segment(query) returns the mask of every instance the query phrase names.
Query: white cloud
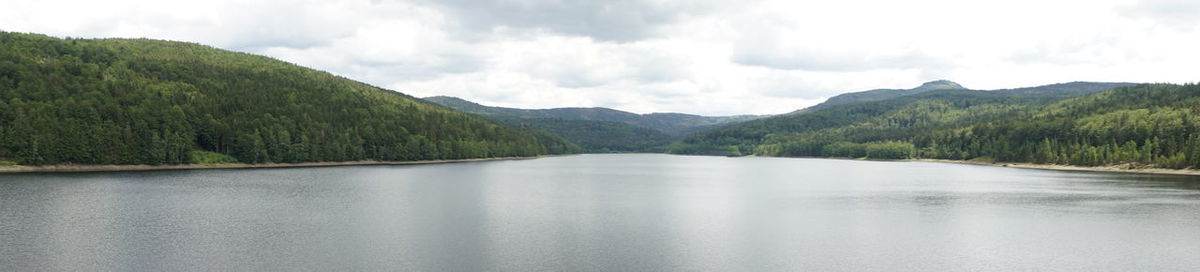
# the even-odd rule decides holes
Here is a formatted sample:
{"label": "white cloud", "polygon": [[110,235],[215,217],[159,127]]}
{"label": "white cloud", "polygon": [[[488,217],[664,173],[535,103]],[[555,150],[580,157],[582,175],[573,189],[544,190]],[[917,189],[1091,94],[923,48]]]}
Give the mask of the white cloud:
{"label": "white cloud", "polygon": [[985,2],[941,0],[885,1],[854,0],[842,1],[686,1],[678,0],[561,1],[549,0],[494,1],[368,0],[164,1],[118,0],[108,1],[8,0],[0,11],[0,30],[78,37],[143,37],[189,41],[274,57],[418,96],[451,95],[494,105],[531,108],[604,106],[639,112],[679,112],[705,114],[782,113],[808,106],[839,93],[879,88],[907,88],[934,79],[951,79],[971,88],[990,89],[1019,87],[1071,81],[1196,82],[1192,61],[1200,58],[1200,5],[1188,0],[1070,0],[1060,1],[1022,0]]}
{"label": "white cloud", "polygon": [[1188,32],[1195,31],[1200,25],[1200,6],[1200,2],[1192,0],[1143,0],[1135,3],[1119,6],[1120,12],[1124,15],[1134,18],[1147,20],[1183,31]]}
{"label": "white cloud", "polygon": [[490,32],[498,29],[538,31],[571,36],[584,36],[603,41],[635,41],[664,34],[659,30],[664,26],[694,15],[706,14],[722,8],[722,4],[732,4],[721,0],[664,1],[622,0],[596,1],[529,0],[436,0],[427,2],[458,18],[455,24],[471,31]]}
{"label": "white cloud", "polygon": [[507,41],[493,43],[498,54],[495,68],[510,71],[520,71],[533,76],[553,81],[559,86],[569,88],[593,87],[606,85],[625,80],[647,83],[662,82],[679,80],[689,76],[690,62],[688,57],[672,51],[671,46],[655,41],[646,41],[623,44],[605,43],[597,43],[588,38],[560,37],[552,36],[529,40]]}

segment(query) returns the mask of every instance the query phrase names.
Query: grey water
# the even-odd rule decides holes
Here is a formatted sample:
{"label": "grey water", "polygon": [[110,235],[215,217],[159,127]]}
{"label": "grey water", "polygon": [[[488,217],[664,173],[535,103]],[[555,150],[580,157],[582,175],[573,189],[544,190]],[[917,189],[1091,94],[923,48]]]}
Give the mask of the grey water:
{"label": "grey water", "polygon": [[522,160],[421,165],[92,173],[0,174],[0,271],[335,271],[358,270],[417,271],[1185,271],[1200,271],[1200,181],[1191,177],[1056,171],[935,163],[773,158],[737,158],[631,154],[569,156]]}

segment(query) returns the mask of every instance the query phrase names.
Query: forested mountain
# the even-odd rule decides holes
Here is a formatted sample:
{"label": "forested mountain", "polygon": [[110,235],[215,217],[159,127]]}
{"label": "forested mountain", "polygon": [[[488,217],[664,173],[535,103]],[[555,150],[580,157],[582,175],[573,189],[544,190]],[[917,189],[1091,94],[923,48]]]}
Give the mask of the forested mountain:
{"label": "forested mountain", "polygon": [[[938,80],[925,83],[915,88],[909,89],[879,89],[841,94],[830,98],[819,104],[789,113],[794,114],[818,110],[840,105],[886,100],[905,96],[940,90],[968,90],[955,82],[944,80]],[[997,90],[991,92],[1002,92],[1016,96],[1037,96],[1044,99],[1061,99],[1069,97],[1100,92],[1118,87],[1134,85],[1133,83],[1070,82],[1033,87]]]}
{"label": "forested mountain", "polygon": [[[1027,88],[986,91],[969,90],[949,81],[934,81],[913,89],[889,89],[846,94],[802,111],[768,118],[757,116],[710,117],[670,113],[638,114],[603,108],[569,108],[530,110],[484,106],[452,97],[431,97],[434,103],[266,57],[226,51],[196,44],[140,39],[60,39],[41,35],[0,32],[0,164],[164,164],[242,162],[247,163],[379,160],[389,161],[516,156],[581,152],[656,151],[669,142],[668,152],[690,154],[896,158],[929,158],[1092,165],[1120,164],[1173,168],[1200,168],[1200,86],[1188,85],[1073,82]],[[671,143],[676,138],[694,132],[698,133]]]}
{"label": "forested mountain", "polygon": [[[775,137],[854,125],[879,119],[886,119],[894,115],[928,114],[936,117],[933,122],[923,121],[918,126],[903,126],[910,133],[927,129],[931,126],[951,127],[990,120],[1029,106],[1048,103],[1069,97],[1098,92],[1132,84],[1128,83],[1095,83],[1079,82],[1024,88],[989,91],[978,91],[959,88],[949,88],[945,86],[959,86],[948,81],[936,81],[921,85],[926,87],[907,90],[874,90],[864,92],[870,94],[886,93],[893,98],[870,102],[846,103],[830,106],[824,102],[807,110],[738,124],[687,137],[671,146],[670,152],[693,154],[749,154],[757,146],[765,143],[768,136]],[[855,95],[850,97],[874,97],[871,95]],[[854,136],[870,137],[875,134],[862,134]],[[943,115],[952,115],[942,119]],[[949,105],[945,109],[941,105]]]}
{"label": "forested mountain", "polygon": [[498,118],[497,121],[511,124],[517,126],[543,130],[568,140],[580,146],[584,152],[597,153],[622,152],[662,152],[664,147],[677,138],[659,131],[611,121],[579,120],[572,120],[556,118],[534,118],[524,119]]}
{"label": "forested mountain", "polygon": [[1082,165],[1090,166],[1118,164],[1145,165],[1164,168],[1200,168],[1200,85],[1144,84],[1065,100],[1041,107],[1031,108],[992,122],[979,123],[960,128],[934,131],[912,137],[911,141],[918,150],[914,155],[933,158],[960,159],[985,158],[1003,161]]}
{"label": "forested mountain", "polygon": [[[843,105],[796,115],[783,116],[745,123],[690,137],[672,145],[671,152],[744,155],[897,158],[915,157],[966,160],[975,159],[986,160],[1084,165],[1126,164],[1170,168],[1200,167],[1200,89],[1197,85],[1141,84],[1069,83],[1032,88],[991,91],[943,90],[873,102]],[[1093,91],[1095,86],[1125,86],[1103,92],[1080,96]],[[1058,97],[1078,95],[1064,100]]]}
{"label": "forested mountain", "polygon": [[1113,83],[1091,82],[1070,82],[1068,83],[1062,83],[1033,87],[1010,89],[995,90],[991,92],[999,92],[1014,96],[1033,96],[1048,100],[1054,100],[1096,93],[1111,90],[1120,87],[1133,86],[1138,84],[1132,83]]}
{"label": "forested mountain", "polygon": [[605,108],[562,108],[533,110],[485,106],[455,97],[437,96],[425,99],[451,108],[475,114],[510,124],[545,130],[579,145],[587,152],[639,152],[654,151],[661,152],[663,147],[682,135],[714,128],[718,126],[750,120],[758,117],[749,115],[722,117],[711,117],[674,113],[664,113],[638,114]]}
{"label": "forested mountain", "polygon": [[[807,112],[778,116],[725,127],[687,137],[671,145],[669,151],[673,153],[700,154],[748,155],[767,144],[780,142],[784,137],[790,140],[815,139],[823,143],[828,140],[848,140],[841,137],[891,138],[893,134],[912,134],[938,127],[950,127],[990,120],[1035,104],[1037,98],[961,89],[950,89],[923,93],[879,101],[839,105]],[[805,155],[789,151],[769,152],[787,156]],[[913,119],[913,124],[895,124]],[[868,141],[876,139],[861,139]]]}
{"label": "forested mountain", "polygon": [[754,115],[723,116],[717,117],[675,113],[661,113],[639,114],[606,108],[564,108],[542,109],[521,109],[486,106],[458,98],[444,96],[426,97],[426,100],[459,110],[484,116],[503,118],[521,118],[525,119],[542,118],[555,118],[569,120],[585,120],[617,122],[660,131],[673,136],[681,136],[713,128],[719,126],[747,121],[767,117]]}
{"label": "forested mountain", "polygon": [[370,160],[421,160],[533,155],[576,151],[578,147],[548,133],[510,127],[464,113],[454,111],[405,95],[262,56],[225,51],[198,44],[141,39],[62,39],[32,34],[0,33],[0,162],[34,165],[71,163],[84,164],[165,164],[231,162],[253,163]]}
{"label": "forested mountain", "polygon": [[846,93],[834,96],[819,104],[811,107],[795,111],[792,114],[822,109],[834,106],[857,103],[885,100],[903,96],[918,94],[930,91],[941,90],[956,90],[967,89],[954,82],[946,80],[938,80],[925,83],[915,88],[909,89],[880,89],[857,92]]}

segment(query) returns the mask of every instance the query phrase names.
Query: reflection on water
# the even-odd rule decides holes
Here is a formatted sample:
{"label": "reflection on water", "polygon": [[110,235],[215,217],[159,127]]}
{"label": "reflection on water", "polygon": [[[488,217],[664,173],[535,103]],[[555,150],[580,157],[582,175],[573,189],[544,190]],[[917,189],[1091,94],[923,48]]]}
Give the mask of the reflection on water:
{"label": "reflection on water", "polygon": [[114,173],[0,175],[0,270],[399,270],[432,271],[529,270],[606,271],[620,270],[821,271],[944,271],[949,270],[1200,271],[1200,181],[1196,177],[1053,171],[947,164],[804,159],[700,157],[636,154],[557,157],[531,160],[411,166],[374,166],[240,170],[210,170]]}

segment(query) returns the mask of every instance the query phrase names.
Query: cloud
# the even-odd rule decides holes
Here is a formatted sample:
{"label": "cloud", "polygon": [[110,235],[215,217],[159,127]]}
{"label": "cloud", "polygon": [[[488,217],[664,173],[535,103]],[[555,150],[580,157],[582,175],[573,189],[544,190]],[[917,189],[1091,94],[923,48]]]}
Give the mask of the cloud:
{"label": "cloud", "polygon": [[1143,0],[1131,5],[1118,6],[1118,10],[1122,15],[1133,18],[1149,20],[1174,28],[1181,31],[1193,31],[1200,26],[1200,2],[1189,0]]}
{"label": "cloud", "polygon": [[1011,88],[1072,81],[1195,82],[1193,59],[1200,59],[1199,3],[1186,0],[1093,0],[972,2],[949,0],[741,1],[629,0],[599,1],[535,0],[267,0],[250,2],[230,0],[190,1],[160,0],[7,0],[0,10],[0,30],[78,37],[142,37],[196,42],[221,48],[269,56],[417,96],[451,95],[494,105],[531,108],[604,106],[639,112],[681,112],[713,115],[783,113],[809,106],[840,93],[882,88],[909,88],[929,80],[948,79],[979,89]]}
{"label": "cloud", "polygon": [[353,34],[358,24],[362,23],[360,12],[370,8],[368,3],[282,0],[252,1],[211,1],[193,2],[171,1],[96,1],[15,0],[10,2],[15,8],[6,10],[20,14],[6,14],[7,20],[0,19],[2,26],[36,32],[86,37],[145,37],[189,41],[200,41],[224,48],[247,51],[263,47],[281,47],[304,48],[327,44],[333,40]]}
{"label": "cloud", "polygon": [[394,81],[427,80],[449,74],[469,73],[479,71],[487,67],[490,53],[477,45],[454,39],[443,28],[441,15],[432,9],[416,6],[398,4],[362,6],[367,15],[352,33],[340,38],[329,40],[326,44],[301,48],[284,46],[264,48],[258,51],[267,55],[293,61],[302,65],[324,69],[358,80],[387,83]]}
{"label": "cloud", "polygon": [[[961,43],[953,33],[957,31],[942,25],[955,17],[950,4],[916,1],[899,6],[895,3],[857,3],[865,1],[849,1],[845,3],[828,4],[773,2],[750,9],[741,16],[733,17],[730,23],[740,31],[734,32],[731,62],[743,65],[758,66],[774,69],[839,72],[887,69],[914,69],[933,70],[944,69],[954,66],[953,58],[927,48],[932,43]],[[911,13],[885,11],[894,7],[911,9]],[[932,18],[947,18],[940,21]],[[869,4],[871,9],[864,9]]]}
{"label": "cloud", "polygon": [[437,0],[428,3],[440,8],[456,18],[461,26],[472,31],[486,32],[513,30],[536,31],[572,36],[588,37],[600,41],[630,42],[659,36],[661,27],[696,14],[705,14],[719,7],[715,1],[654,1],[632,0],[593,1],[531,0],[512,1],[508,0]]}
{"label": "cloud", "polygon": [[553,82],[558,86],[568,88],[596,87],[622,81],[632,81],[642,83],[667,82],[683,79],[689,76],[689,57],[671,52],[668,45],[651,41],[621,44],[596,42],[588,38],[564,37],[544,37],[526,41],[511,41],[499,42],[495,44],[497,55],[505,56],[496,59],[496,69],[512,71],[521,71],[532,76]]}
{"label": "cloud", "polygon": [[1092,64],[1108,66],[1117,64],[1130,57],[1119,49],[1121,39],[1112,33],[1096,33],[1089,37],[1064,37],[1060,39],[1049,41],[1040,41],[1023,48],[1019,48],[1013,51],[1010,58],[1013,62],[1024,64],[1085,65]]}
{"label": "cloud", "polygon": [[866,52],[845,51],[832,48],[822,49],[807,48],[785,49],[776,48],[764,49],[738,50],[730,61],[744,65],[758,66],[786,70],[826,71],[856,71],[886,69],[941,69],[949,67],[953,64],[948,60],[929,55],[918,51],[905,52],[890,54],[873,54]]}

